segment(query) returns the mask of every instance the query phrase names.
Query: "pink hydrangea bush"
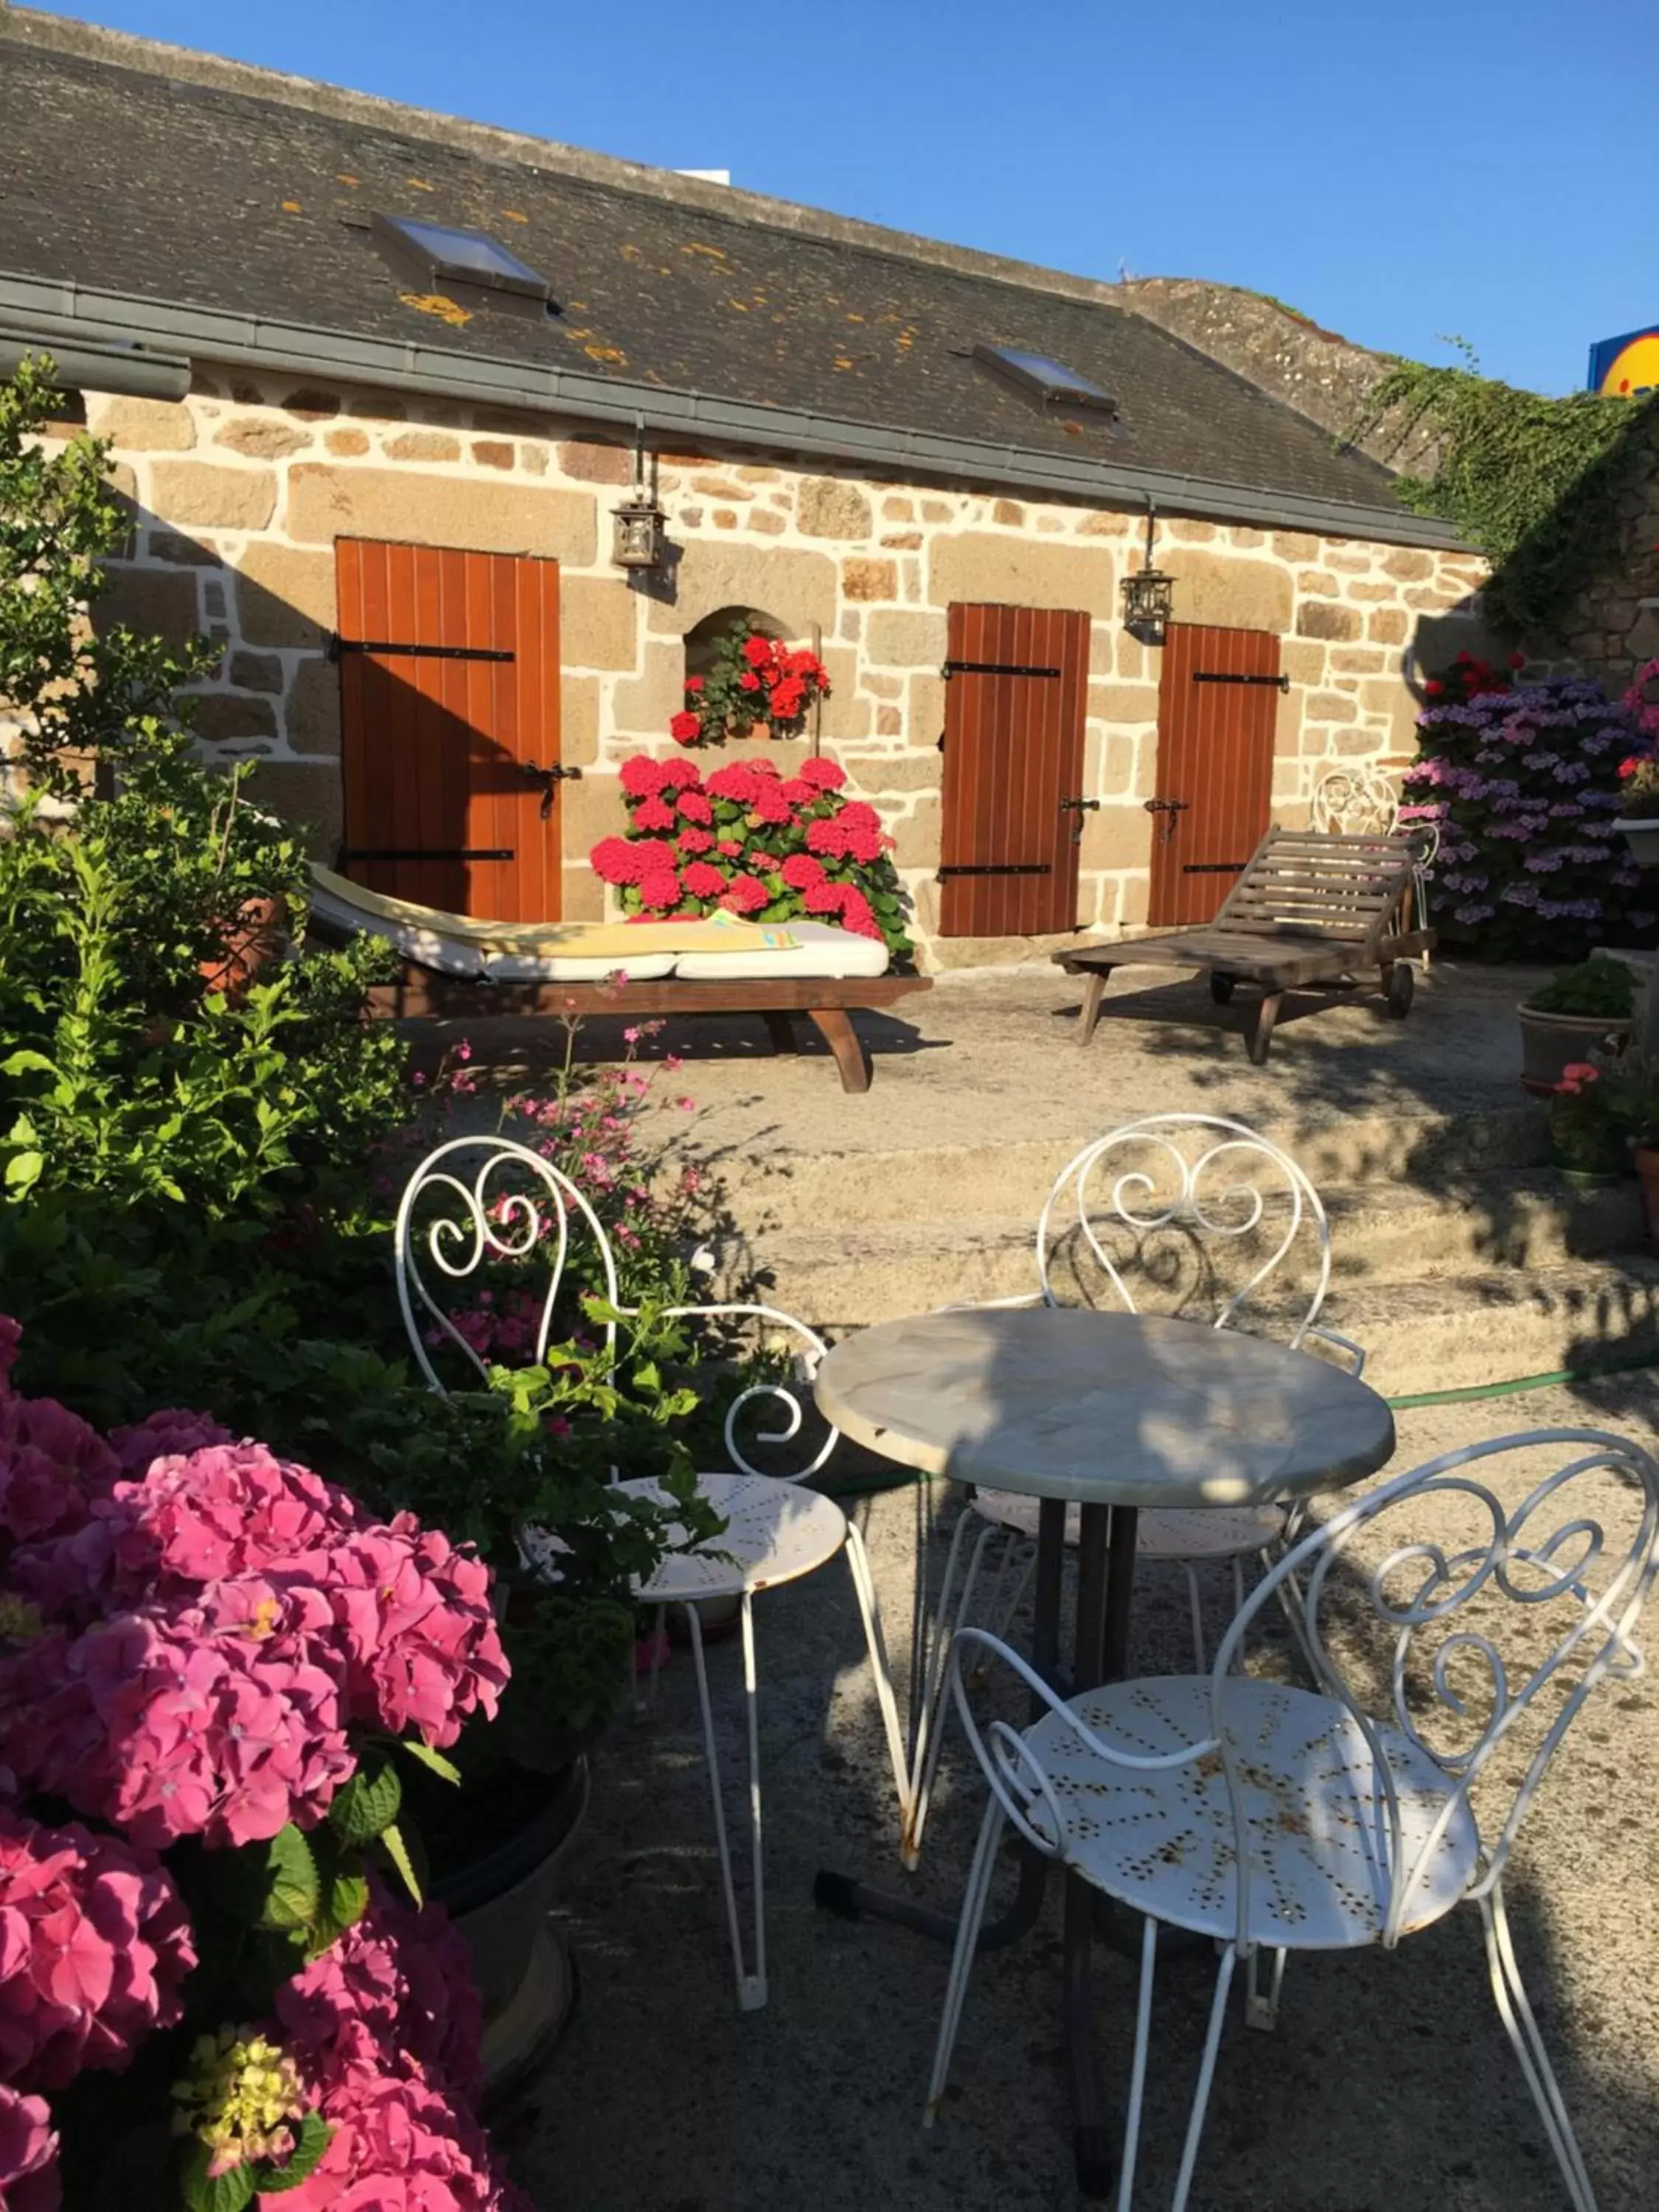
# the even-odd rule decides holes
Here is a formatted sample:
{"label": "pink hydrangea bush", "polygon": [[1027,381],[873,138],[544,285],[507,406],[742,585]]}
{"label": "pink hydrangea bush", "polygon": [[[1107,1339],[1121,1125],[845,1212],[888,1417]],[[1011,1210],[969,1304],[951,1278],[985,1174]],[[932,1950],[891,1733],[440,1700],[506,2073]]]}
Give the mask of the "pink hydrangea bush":
{"label": "pink hydrangea bush", "polygon": [[[52,2096],[128,2063],[150,2037],[184,2038],[173,2076],[184,2196],[231,2172],[274,2205],[507,2212],[516,2201],[475,2118],[480,2017],[465,1949],[438,1907],[404,1911],[378,1885],[362,1918],[361,1841],[388,1830],[389,1815],[330,1830],[347,1902],[295,1905],[271,1874],[313,1863],[300,1832],[319,1825],[391,1737],[450,1745],[468,1714],[493,1715],[507,1673],[483,1565],[408,1515],[380,1523],[337,1486],[193,1413],[168,1409],[105,1442],[58,1405],[13,1393],[16,1325],[0,1318],[0,2212],[55,2212],[62,2196]],[[186,1840],[249,1868],[252,1911],[302,1915],[242,1923],[294,1930],[294,1972],[272,1967],[269,2031],[223,2021],[191,2043],[187,2012],[201,1938],[168,1852]],[[65,1802],[113,1833],[41,1817],[40,1797]]]}
{"label": "pink hydrangea bush", "polygon": [[701,916],[720,910],[770,921],[817,918],[884,941],[896,958],[908,952],[902,898],[890,857],[893,844],[872,805],[843,796],[846,772],[831,759],[811,757],[787,778],[767,757],[726,763],[704,779],[697,764],[682,757],[663,761],[639,754],[623,763],[620,779],[629,814],[629,831],[599,841],[590,857],[596,872],[617,892],[625,913],[643,918]]}

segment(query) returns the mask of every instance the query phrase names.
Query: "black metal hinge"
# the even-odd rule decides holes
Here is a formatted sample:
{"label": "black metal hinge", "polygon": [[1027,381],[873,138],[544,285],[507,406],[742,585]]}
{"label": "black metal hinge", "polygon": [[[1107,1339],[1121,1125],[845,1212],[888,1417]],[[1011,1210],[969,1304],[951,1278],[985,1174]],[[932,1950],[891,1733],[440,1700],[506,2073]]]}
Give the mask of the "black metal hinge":
{"label": "black metal hinge", "polygon": [[1248,863],[1243,861],[1237,863],[1185,864],[1182,868],[1182,873],[1242,872]]}
{"label": "black metal hinge", "polygon": [[327,657],[337,661],[343,654],[352,653],[504,663],[514,661],[514,652],[504,649],[347,639],[336,633],[326,633]]}
{"label": "black metal hinge", "polygon": [[941,675],[947,680],[957,675],[978,673],[1018,678],[1058,678],[1063,672],[1059,666],[1019,665],[948,659],[942,666]]}
{"label": "black metal hinge", "polygon": [[1287,693],[1291,686],[1288,672],[1273,675],[1206,672],[1194,672],[1192,681],[1201,684],[1230,684],[1271,687]]}
{"label": "black metal hinge", "polygon": [[341,856],[344,862],[461,861],[507,862],[515,859],[515,848],[346,848]]}
{"label": "black metal hinge", "polygon": [[936,872],[939,880],[952,877],[974,877],[1010,875],[1044,875],[1051,872],[1051,864],[973,864],[969,865],[941,866]]}

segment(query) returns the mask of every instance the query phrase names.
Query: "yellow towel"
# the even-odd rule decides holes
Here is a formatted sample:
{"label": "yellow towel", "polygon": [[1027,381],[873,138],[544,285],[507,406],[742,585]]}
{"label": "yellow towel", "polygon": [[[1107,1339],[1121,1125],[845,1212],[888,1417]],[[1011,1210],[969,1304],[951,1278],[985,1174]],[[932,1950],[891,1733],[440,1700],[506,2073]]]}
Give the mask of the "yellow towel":
{"label": "yellow towel", "polygon": [[629,953],[755,951],[793,949],[797,941],[787,929],[775,924],[752,924],[723,912],[700,920],[642,923],[517,924],[461,916],[380,894],[313,863],[311,872],[317,885],[343,903],[356,907],[384,921],[429,932],[471,946],[485,955],[503,954],[532,958],[565,957],[626,959]]}

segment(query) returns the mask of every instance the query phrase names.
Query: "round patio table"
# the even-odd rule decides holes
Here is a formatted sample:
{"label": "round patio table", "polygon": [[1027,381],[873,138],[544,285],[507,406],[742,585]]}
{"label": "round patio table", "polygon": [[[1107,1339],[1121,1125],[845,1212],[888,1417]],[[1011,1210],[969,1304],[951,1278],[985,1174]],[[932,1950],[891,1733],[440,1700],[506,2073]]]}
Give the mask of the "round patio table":
{"label": "round patio table", "polygon": [[[886,1458],[966,1484],[1041,1499],[1032,1665],[1068,1696],[1127,1674],[1139,1510],[1261,1505],[1344,1486],[1383,1467],[1395,1449],[1394,1420],[1385,1401],[1363,1381],[1321,1358],[1259,1338],[1168,1316],[1037,1308],[948,1310],[878,1325],[839,1344],[823,1359],[815,1384],[818,1407],[844,1434]],[[1079,2185],[1091,2197],[1110,2191],[1114,2163],[1091,2049],[1088,1946],[1095,1900],[1085,1884],[1068,1877],[1065,1915],[1065,2008]],[[825,1870],[815,1885],[819,1903],[848,1915],[869,1913],[952,1941],[956,1919]],[[1040,1912],[1049,1863],[1027,1851],[1014,1905],[981,1931],[981,1948],[1003,1945],[1030,1931]],[[1078,1593],[1069,1672],[1061,1674],[1059,1650],[1066,1511],[1079,1506]]]}

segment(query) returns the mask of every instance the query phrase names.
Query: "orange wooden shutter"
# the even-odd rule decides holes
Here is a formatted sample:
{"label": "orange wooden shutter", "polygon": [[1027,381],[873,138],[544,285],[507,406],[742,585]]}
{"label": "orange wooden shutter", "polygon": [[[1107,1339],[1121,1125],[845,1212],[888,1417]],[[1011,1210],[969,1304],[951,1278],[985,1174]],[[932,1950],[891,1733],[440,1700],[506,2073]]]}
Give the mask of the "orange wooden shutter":
{"label": "orange wooden shutter", "polygon": [[1275,732],[1279,696],[1279,640],[1269,632],[1174,623],[1168,628],[1161,678],[1155,797],[1181,805],[1156,810],[1149,892],[1149,921],[1156,927],[1179,927],[1211,921],[1270,823]]}

